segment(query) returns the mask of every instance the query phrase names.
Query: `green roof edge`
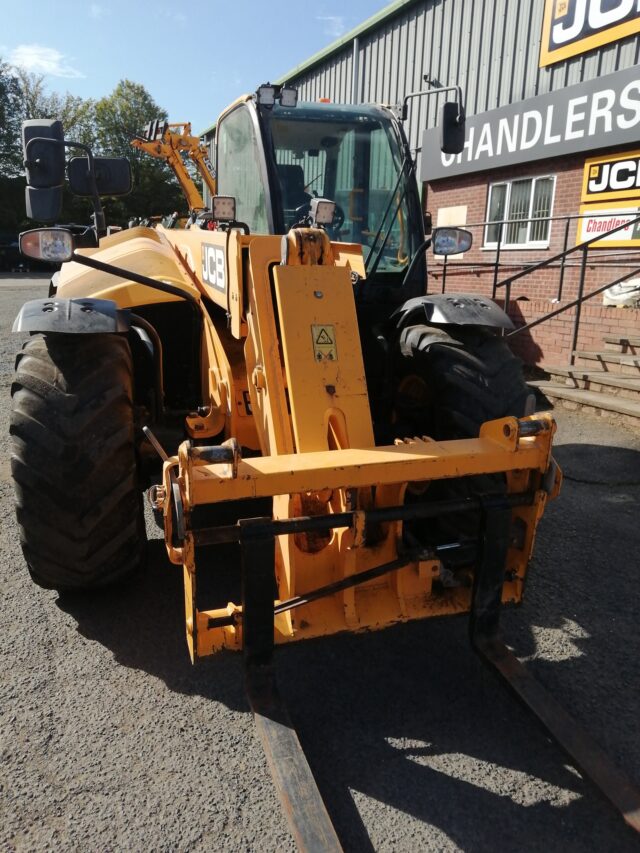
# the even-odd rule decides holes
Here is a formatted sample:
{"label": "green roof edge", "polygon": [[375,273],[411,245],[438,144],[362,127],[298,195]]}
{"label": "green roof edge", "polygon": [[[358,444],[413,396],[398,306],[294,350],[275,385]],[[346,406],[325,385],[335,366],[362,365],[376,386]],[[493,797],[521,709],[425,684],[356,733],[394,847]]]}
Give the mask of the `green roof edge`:
{"label": "green roof edge", "polygon": [[313,55],[307,60],[292,69],[284,75],[274,81],[278,85],[282,85],[318,64],[327,57],[341,50],[357,37],[376,27],[381,22],[393,16],[405,7],[415,5],[418,0],[397,0],[391,3],[356,27],[330,44],[330,45]]}

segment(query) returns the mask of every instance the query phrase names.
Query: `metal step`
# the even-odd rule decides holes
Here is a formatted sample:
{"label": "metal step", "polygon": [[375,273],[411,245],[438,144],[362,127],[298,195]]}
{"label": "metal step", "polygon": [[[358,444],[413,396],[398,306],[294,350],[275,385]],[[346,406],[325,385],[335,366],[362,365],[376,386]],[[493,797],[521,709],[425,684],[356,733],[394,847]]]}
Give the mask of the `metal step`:
{"label": "metal step", "polygon": [[600,365],[601,369],[607,372],[616,373],[622,373],[628,375],[640,375],[640,355],[626,354],[616,353],[610,350],[598,351],[591,351],[575,350],[574,356],[584,362],[590,363],[595,362]]}
{"label": "metal step", "polygon": [[581,367],[569,366],[546,366],[544,371],[550,375],[549,382],[571,388],[586,390],[603,393],[620,398],[640,401],[640,373],[636,378],[631,375],[616,373],[611,373],[601,370],[591,370]]}
{"label": "metal step", "polygon": [[530,387],[535,389],[551,400],[559,400],[565,408],[576,409],[583,408],[592,411],[596,414],[608,416],[614,419],[619,419],[633,426],[640,426],[640,402],[613,396],[609,394],[569,387],[549,381],[536,380],[528,383]]}
{"label": "metal step", "polygon": [[603,339],[606,349],[623,354],[640,354],[640,336],[636,335],[626,335],[622,336],[606,335]]}

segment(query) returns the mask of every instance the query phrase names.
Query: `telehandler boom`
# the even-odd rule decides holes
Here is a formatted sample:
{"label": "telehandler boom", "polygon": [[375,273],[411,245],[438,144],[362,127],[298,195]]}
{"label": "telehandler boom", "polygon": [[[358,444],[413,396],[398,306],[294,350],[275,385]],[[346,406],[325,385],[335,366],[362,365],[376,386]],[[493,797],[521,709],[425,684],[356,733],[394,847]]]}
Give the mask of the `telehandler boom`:
{"label": "telehandler boom", "polygon": [[201,194],[184,163],[183,153],[193,162],[212,196],[216,193],[215,175],[205,147],[198,137],[192,136],[190,123],[168,123],[157,119],[147,124],[142,134],[131,141],[132,146],[166,162],[173,170],[187,200],[190,212],[203,211],[206,207]]}
{"label": "telehandler boom", "polygon": [[[64,147],[83,147],[64,140],[60,122],[27,121],[24,128],[28,215],[43,222],[56,221],[66,165],[70,188],[94,199],[94,243],[81,245],[66,227],[40,228],[20,235],[24,254],[64,262],[51,297],[26,303],[13,329],[33,334],[17,359],[11,422],[17,515],[25,559],[34,582],[52,589],[99,588],[137,570],[144,556],[143,488],[161,524],[170,561],[183,569],[187,645],[193,662],[224,648],[242,650],[249,701],[293,835],[303,850],[339,850],[340,844],[276,686],[273,646],[340,632],[375,630],[407,620],[467,612],[473,649],[506,681],[631,824],[640,831],[640,795],[525,669],[499,637],[501,607],[521,602],[538,523],[549,500],[559,493],[561,474],[552,457],[553,417],[534,413],[521,370],[499,333],[512,322],[492,301],[473,295],[436,296],[425,293],[425,250],[445,255],[468,250],[471,235],[459,229],[437,229],[426,238],[410,153],[397,113],[378,106],[298,104],[292,89],[265,86],[232,104],[218,120],[216,140],[217,190],[210,213],[217,229],[134,228],[105,237],[99,196],[127,191],[126,163],[85,155],[65,164]],[[459,146],[462,106],[449,104],[444,112],[443,151]],[[215,545],[238,543],[238,566],[219,565]]]}

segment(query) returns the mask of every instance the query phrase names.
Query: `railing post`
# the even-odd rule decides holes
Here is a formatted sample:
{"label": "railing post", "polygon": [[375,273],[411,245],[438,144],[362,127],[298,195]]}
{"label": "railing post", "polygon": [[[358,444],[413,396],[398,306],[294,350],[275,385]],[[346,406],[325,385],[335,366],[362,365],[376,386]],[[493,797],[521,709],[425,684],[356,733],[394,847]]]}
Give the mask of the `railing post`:
{"label": "railing post", "polygon": [[496,298],[497,288],[499,265],[503,235],[504,221],[500,225],[495,261],[493,285],[492,290],[492,299]]}
{"label": "railing post", "polygon": [[567,249],[569,229],[571,221],[571,217],[567,217],[565,225],[565,229],[563,251],[563,255],[561,261],[559,283],[557,298],[558,302],[561,300],[563,288],[565,269],[566,253]]}
{"label": "railing post", "polygon": [[575,351],[577,347],[582,305],[582,299],[584,292],[584,287],[586,271],[588,245],[582,249],[582,259],[581,263],[578,296],[574,321],[570,361],[572,367],[575,363]]}

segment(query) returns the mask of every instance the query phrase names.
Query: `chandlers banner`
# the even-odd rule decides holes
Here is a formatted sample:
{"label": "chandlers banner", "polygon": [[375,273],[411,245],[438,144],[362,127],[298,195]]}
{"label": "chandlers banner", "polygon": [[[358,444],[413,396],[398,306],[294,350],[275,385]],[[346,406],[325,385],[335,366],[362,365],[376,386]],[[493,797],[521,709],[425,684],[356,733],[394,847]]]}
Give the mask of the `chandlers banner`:
{"label": "chandlers banner", "polygon": [[612,42],[640,32],[640,3],[636,0],[545,0],[545,6],[539,66],[543,67],[597,48]]}
{"label": "chandlers banner", "polygon": [[609,236],[603,236],[602,239],[592,244],[594,248],[626,248],[640,246],[640,222],[631,223],[640,216],[640,203],[631,201],[622,201],[601,205],[581,205],[580,214],[584,216],[579,221],[576,244],[584,242],[627,223],[626,227]]}
{"label": "chandlers banner", "polygon": [[637,143],[640,138],[640,67],[636,65],[618,72],[468,118],[466,122],[466,138],[463,152],[458,155],[446,155],[440,151],[440,130],[436,128],[424,130],[422,143],[421,180],[429,181],[555,157]]}

